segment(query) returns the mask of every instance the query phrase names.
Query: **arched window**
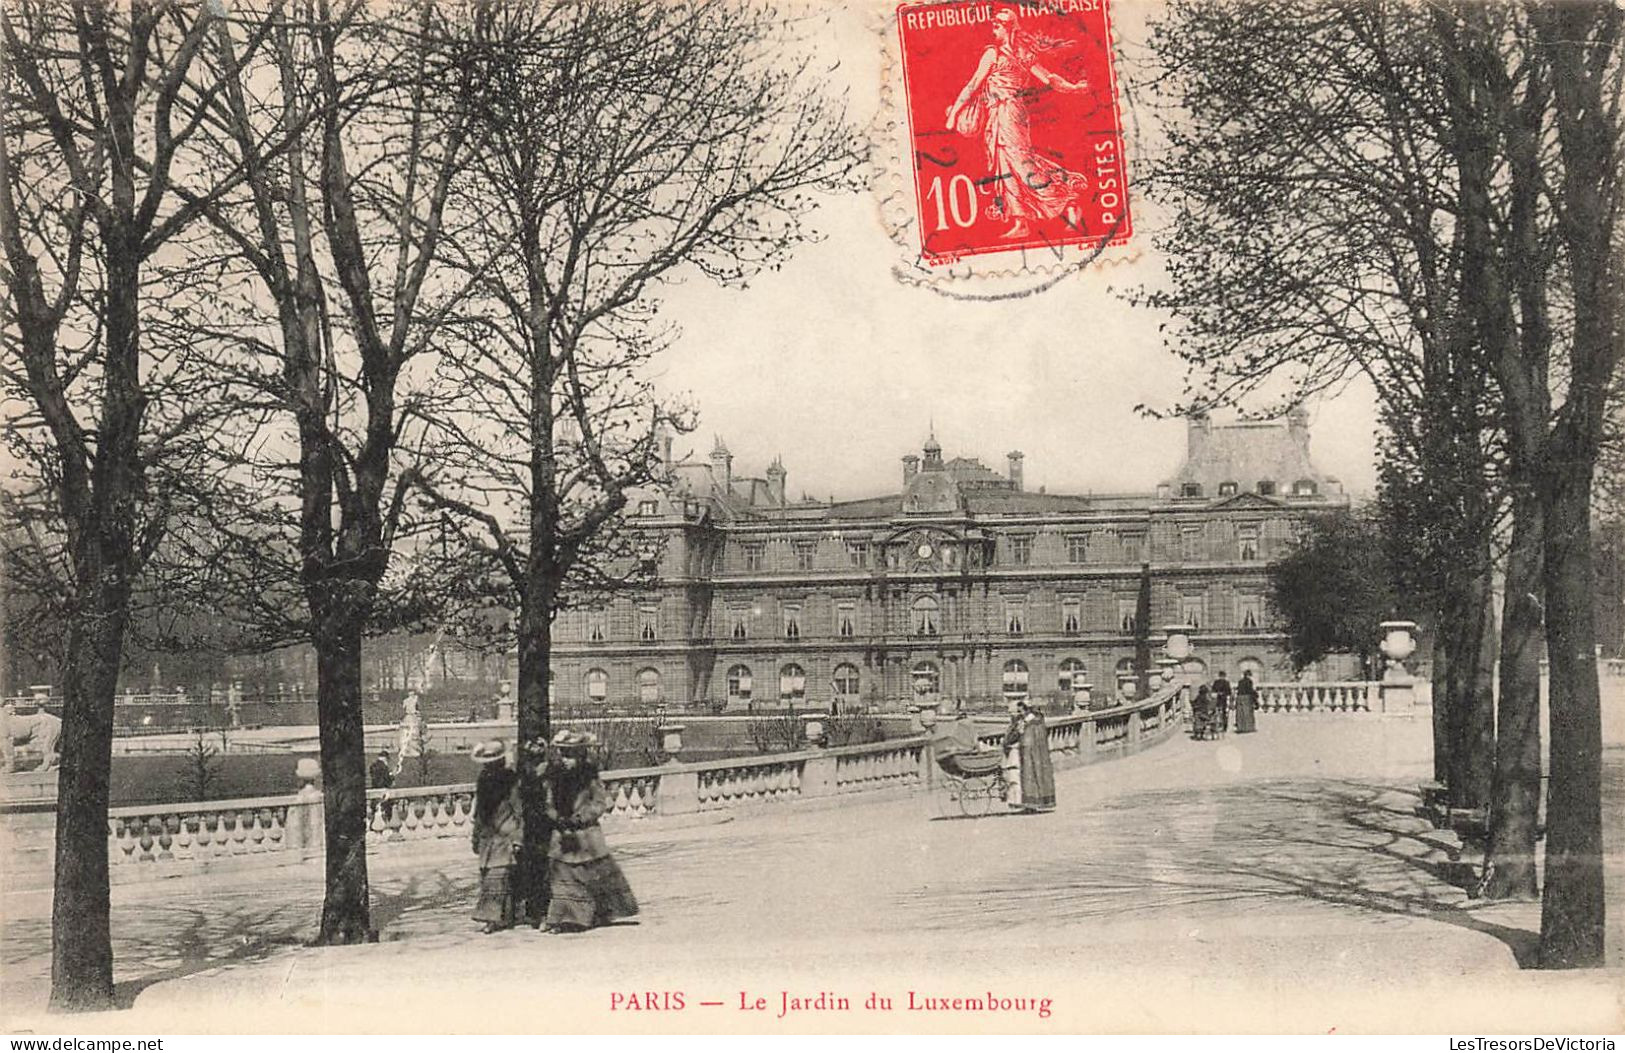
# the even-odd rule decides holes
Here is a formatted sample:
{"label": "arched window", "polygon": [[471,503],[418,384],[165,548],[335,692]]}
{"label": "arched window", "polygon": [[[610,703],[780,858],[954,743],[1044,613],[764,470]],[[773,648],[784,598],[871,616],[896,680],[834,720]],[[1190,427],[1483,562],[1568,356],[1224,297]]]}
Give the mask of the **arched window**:
{"label": "arched window", "polygon": [[939,617],[940,611],[938,601],[932,596],[921,596],[912,604],[913,628],[915,635],[934,636],[939,633],[940,622]]}
{"label": "arched window", "polygon": [[805,671],[801,666],[795,663],[788,663],[781,668],[779,675],[779,697],[782,702],[792,703],[802,701],[805,697]]}
{"label": "arched window", "polygon": [[1116,663],[1115,670],[1118,673],[1131,672],[1135,671],[1134,657],[1123,657]]}
{"label": "arched window", "polygon": [[1262,662],[1255,657],[1243,657],[1237,664],[1238,671],[1237,675],[1238,681],[1241,675],[1250,673],[1255,685],[1263,678],[1264,666]]}
{"label": "arched window", "polygon": [[638,676],[639,702],[646,705],[653,705],[659,702],[661,694],[660,685],[660,672],[649,666],[639,671]]}
{"label": "arched window", "polygon": [[1013,659],[1006,662],[1003,668],[1003,692],[1006,698],[1013,699],[1027,697],[1029,684],[1029,669],[1025,662],[1018,659]]}
{"label": "arched window", "polygon": [[586,673],[585,682],[587,696],[590,701],[596,703],[603,703],[607,700],[609,683],[609,677],[607,672],[599,668],[592,668]]}
{"label": "arched window", "polygon": [[860,690],[860,671],[853,665],[844,663],[835,667],[832,678],[832,682],[835,694],[842,701],[856,700],[859,696]]}
{"label": "arched window", "polygon": [[1078,658],[1070,657],[1062,660],[1059,667],[1058,686],[1063,694],[1070,695],[1076,688],[1087,682],[1087,670],[1086,663]]}
{"label": "arched window", "polygon": [[940,692],[940,670],[935,663],[928,661],[921,661],[914,666],[911,672],[913,689],[916,696],[924,697],[935,696]]}
{"label": "arched window", "polygon": [[748,703],[752,697],[752,678],[750,668],[743,664],[736,664],[728,670],[726,682],[728,702],[733,703]]}
{"label": "arched window", "polygon": [[1313,480],[1307,479],[1300,479],[1293,484],[1292,492],[1294,496],[1315,496],[1318,491],[1317,485]]}

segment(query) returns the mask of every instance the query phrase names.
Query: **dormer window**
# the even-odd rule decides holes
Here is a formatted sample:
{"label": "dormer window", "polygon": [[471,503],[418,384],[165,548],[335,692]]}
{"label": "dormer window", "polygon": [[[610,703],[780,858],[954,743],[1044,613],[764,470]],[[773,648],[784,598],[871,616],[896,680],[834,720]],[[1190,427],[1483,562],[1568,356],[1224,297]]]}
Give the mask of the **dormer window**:
{"label": "dormer window", "polygon": [[1186,482],[1181,485],[1180,496],[1186,498],[1199,498],[1203,496],[1203,489],[1201,484],[1196,482]]}
{"label": "dormer window", "polygon": [[637,514],[641,516],[655,516],[658,512],[658,502],[654,500],[641,500],[638,505]]}
{"label": "dormer window", "polygon": [[1294,496],[1304,497],[1309,496],[1315,496],[1318,492],[1317,484],[1313,480],[1305,479],[1300,479],[1294,483],[1292,492]]}
{"label": "dormer window", "polygon": [[1226,481],[1219,484],[1218,493],[1220,497],[1235,496],[1238,492],[1238,484],[1233,481]]}
{"label": "dormer window", "polygon": [[1256,490],[1259,495],[1266,496],[1273,496],[1277,493],[1276,483],[1272,480],[1261,480],[1257,482]]}

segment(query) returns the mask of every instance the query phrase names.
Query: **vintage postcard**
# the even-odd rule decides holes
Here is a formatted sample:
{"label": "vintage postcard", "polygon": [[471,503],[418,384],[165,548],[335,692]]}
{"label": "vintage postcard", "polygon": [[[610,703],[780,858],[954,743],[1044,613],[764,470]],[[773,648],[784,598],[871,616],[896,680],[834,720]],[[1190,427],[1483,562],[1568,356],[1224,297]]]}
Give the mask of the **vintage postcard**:
{"label": "vintage postcard", "polygon": [[756,0],[529,0],[375,3],[14,0],[1,7],[0,318],[6,427],[0,1022],[8,1034],[1290,1034],[1617,1035],[1625,1026],[1625,387],[1619,302],[1622,10],[1604,3],[1248,4],[1207,0],[897,0],[778,6]]}

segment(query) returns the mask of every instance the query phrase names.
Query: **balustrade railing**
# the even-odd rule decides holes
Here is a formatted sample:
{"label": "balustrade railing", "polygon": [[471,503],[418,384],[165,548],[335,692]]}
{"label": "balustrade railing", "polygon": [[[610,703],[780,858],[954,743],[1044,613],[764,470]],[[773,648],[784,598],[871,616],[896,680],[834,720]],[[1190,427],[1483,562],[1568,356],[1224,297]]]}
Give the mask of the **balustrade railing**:
{"label": "balustrade railing", "polygon": [[1379,683],[1372,681],[1302,681],[1304,682],[1258,683],[1258,709],[1265,713],[1343,713],[1372,712],[1377,709]]}
{"label": "balustrade railing", "polygon": [[[603,777],[611,805],[605,820],[614,825],[657,817],[772,806],[796,799],[891,790],[908,793],[937,783],[930,737],[918,734],[882,742],[776,755],[605,772]],[[109,812],[109,854],[116,875],[139,879],[140,872],[163,873],[159,864],[177,863],[208,867],[224,860],[258,857],[269,863],[317,858],[321,850],[323,799],[308,788],[301,795],[114,809]],[[367,792],[368,849],[389,850],[397,845],[471,836],[475,785],[464,784]],[[1171,690],[1142,703],[1058,718],[1048,723],[1048,740],[1057,766],[1069,766],[1147,743],[1177,730],[1181,698]],[[977,737],[997,747],[1005,731],[994,726]]]}
{"label": "balustrade railing", "polygon": [[916,737],[882,744],[891,748],[879,749],[864,746],[845,747],[829,751],[835,761],[835,786],[839,792],[858,792],[885,787],[918,785],[925,776],[923,767],[927,745],[923,739]]}
{"label": "balustrade railing", "polygon": [[787,755],[781,758],[766,759],[754,758],[698,769],[698,811],[709,811],[793,799],[801,794],[804,759],[801,755]]}
{"label": "balustrade railing", "polygon": [[289,847],[288,828],[289,811],[296,799],[284,796],[198,803],[116,808],[108,811],[109,865],[116,868],[171,862],[207,863],[229,858],[280,853]]}

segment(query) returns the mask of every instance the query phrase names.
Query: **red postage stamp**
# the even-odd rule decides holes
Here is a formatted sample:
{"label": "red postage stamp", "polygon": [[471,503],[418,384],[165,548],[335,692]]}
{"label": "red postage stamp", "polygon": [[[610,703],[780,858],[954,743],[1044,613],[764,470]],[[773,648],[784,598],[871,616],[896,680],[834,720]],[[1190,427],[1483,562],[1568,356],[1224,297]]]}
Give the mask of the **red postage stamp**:
{"label": "red postage stamp", "polygon": [[1087,249],[1125,243],[1131,232],[1125,161],[1107,0],[942,0],[902,5],[897,9],[922,259],[936,265],[970,256],[1016,250],[1057,250],[1073,244]]}

